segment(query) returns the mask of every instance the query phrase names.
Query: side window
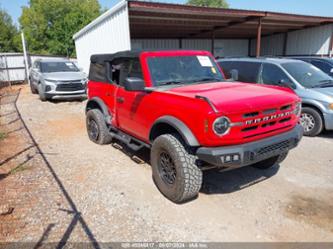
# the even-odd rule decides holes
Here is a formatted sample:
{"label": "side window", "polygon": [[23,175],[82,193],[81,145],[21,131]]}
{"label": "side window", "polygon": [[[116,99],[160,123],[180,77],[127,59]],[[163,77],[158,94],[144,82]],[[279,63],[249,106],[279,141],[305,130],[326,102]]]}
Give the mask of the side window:
{"label": "side window", "polygon": [[243,82],[252,83],[256,83],[258,82],[258,78],[259,72],[261,65],[261,63],[255,62],[236,62],[234,66],[234,69],[237,69],[239,74],[239,81]]}
{"label": "side window", "polygon": [[120,67],[119,74],[119,81],[118,81],[120,86],[123,86],[123,84],[126,78],[128,77],[143,78],[141,66],[140,61],[137,59],[131,59],[123,62]]}
{"label": "side window", "polygon": [[275,65],[265,63],[263,66],[261,81],[262,79],[262,83],[272,85],[278,85],[280,86],[282,81],[289,83],[291,83],[291,81],[288,76],[284,73],[282,69]]}
{"label": "side window", "polygon": [[233,69],[233,62],[229,61],[222,61],[217,63],[219,64],[219,65],[222,69],[225,75],[226,79],[230,79],[231,77],[230,71]]}
{"label": "side window", "polygon": [[107,82],[106,75],[106,67],[105,63],[100,63],[94,62],[96,63],[91,63],[90,68],[89,75],[89,79],[93,81],[102,82]]}
{"label": "side window", "polygon": [[330,65],[328,63],[317,60],[312,60],[311,63],[312,64],[320,69],[324,72],[328,74],[332,71],[331,70],[333,67]]}

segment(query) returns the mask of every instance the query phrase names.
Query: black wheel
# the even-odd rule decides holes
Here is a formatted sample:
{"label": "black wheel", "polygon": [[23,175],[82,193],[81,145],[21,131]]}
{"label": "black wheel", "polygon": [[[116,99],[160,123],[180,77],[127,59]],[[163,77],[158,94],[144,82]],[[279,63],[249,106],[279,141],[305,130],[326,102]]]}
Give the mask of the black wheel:
{"label": "black wheel", "polygon": [[46,101],[47,99],[46,95],[42,88],[42,85],[40,84],[38,84],[38,91],[39,97],[42,102]]}
{"label": "black wheel", "polygon": [[316,110],[312,108],[308,107],[304,107],[303,109],[302,107],[302,112],[301,114],[300,121],[303,127],[304,131],[304,135],[307,136],[313,137],[316,136],[322,132],[323,128],[323,121],[320,113]]}
{"label": "black wheel", "polygon": [[270,158],[260,162],[256,163],[252,165],[251,166],[258,169],[268,169],[274,166],[275,165],[280,163],[285,160],[288,154],[288,152],[285,152],[280,155]]}
{"label": "black wheel", "polygon": [[196,156],[189,153],[189,149],[182,143],[178,136],[169,134],[158,136],[153,142],[151,150],[151,162],[153,177],[155,183],[162,194],[175,203],[182,203],[195,197],[198,193],[201,187],[202,181],[202,172],[196,165]]}
{"label": "black wheel", "polygon": [[100,110],[96,109],[92,109],[87,112],[86,117],[86,123],[89,139],[95,143],[102,145],[104,144],[108,144],[111,142],[112,138],[110,134],[106,123],[104,119],[104,116]]}
{"label": "black wheel", "polygon": [[39,92],[37,90],[33,85],[30,79],[30,89],[32,94],[36,94]]}

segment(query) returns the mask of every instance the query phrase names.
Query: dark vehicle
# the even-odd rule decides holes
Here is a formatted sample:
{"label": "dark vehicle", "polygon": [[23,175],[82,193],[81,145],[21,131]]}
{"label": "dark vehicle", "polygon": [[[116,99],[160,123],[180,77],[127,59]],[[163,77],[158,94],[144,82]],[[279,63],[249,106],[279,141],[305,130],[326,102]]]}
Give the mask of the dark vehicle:
{"label": "dark vehicle", "polygon": [[288,89],[268,86],[252,86],[248,84],[227,82],[212,55],[206,51],[177,51],[162,51],[146,52],[126,51],[113,54],[92,55],[91,60],[88,87],[88,102],[86,108],[86,118],[87,130],[90,140],[98,144],[107,144],[113,140],[121,142],[131,149],[137,151],[144,147],[149,148],[154,182],[160,191],[168,198],[177,203],[186,201],[196,196],[201,187],[203,170],[213,168],[228,170],[250,165],[263,170],[272,167],[285,159],[290,149],[296,147],[302,136],[302,127],[298,125],[301,108],[300,98]]}
{"label": "dark vehicle", "polygon": [[302,61],[291,59],[267,58],[232,58],[217,61],[224,71],[227,78],[231,78],[242,82],[264,84],[287,87],[296,92],[302,99],[302,106],[301,123],[304,129],[304,135],[309,136],[317,136],[324,128],[327,130],[333,130],[333,79],[316,67],[308,63]]}
{"label": "dark vehicle", "polygon": [[332,77],[333,77],[333,58],[317,57],[291,57],[294,59],[301,60],[305,62],[307,62],[315,66],[321,70],[325,73]]}

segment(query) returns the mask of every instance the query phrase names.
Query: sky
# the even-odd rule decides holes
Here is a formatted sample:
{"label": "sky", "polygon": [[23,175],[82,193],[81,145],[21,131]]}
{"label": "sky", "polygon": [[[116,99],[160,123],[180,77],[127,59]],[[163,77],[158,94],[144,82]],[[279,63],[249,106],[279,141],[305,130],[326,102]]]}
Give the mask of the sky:
{"label": "sky", "polygon": [[[333,17],[333,0],[268,0],[227,0],[231,8],[253,10],[273,11],[277,12],[281,12],[310,15],[329,16]],[[14,23],[18,24],[18,19],[21,14],[21,7],[28,4],[28,0],[0,0],[0,7],[5,9],[12,17]],[[99,0],[102,7],[110,8],[120,0]],[[159,0],[160,2],[179,3],[183,3],[187,0]]]}

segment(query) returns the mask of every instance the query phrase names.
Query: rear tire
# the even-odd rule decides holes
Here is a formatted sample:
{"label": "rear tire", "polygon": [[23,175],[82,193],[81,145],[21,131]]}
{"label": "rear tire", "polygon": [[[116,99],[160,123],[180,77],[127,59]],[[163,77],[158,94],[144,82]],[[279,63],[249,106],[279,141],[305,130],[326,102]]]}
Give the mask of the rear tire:
{"label": "rear tire", "polygon": [[302,110],[300,121],[303,127],[304,131],[304,135],[307,136],[313,137],[316,136],[322,132],[323,128],[323,121],[320,113],[316,110],[310,107],[303,107]]}
{"label": "rear tire", "polygon": [[87,112],[86,117],[86,123],[88,135],[90,140],[97,144],[103,145],[106,144],[110,144],[112,139],[111,134],[110,136],[109,130],[105,121],[104,116],[100,110],[96,109],[92,109]]}
{"label": "rear tire", "polygon": [[164,196],[173,202],[178,203],[182,203],[197,196],[202,184],[202,171],[197,167],[196,162],[197,157],[189,153],[189,148],[181,142],[181,139],[176,135],[166,134],[158,137],[153,142],[151,150],[151,162],[153,178],[157,187]]}
{"label": "rear tire", "polygon": [[285,152],[280,155],[270,158],[260,162],[256,163],[252,165],[251,166],[258,169],[262,169],[263,170],[268,169],[272,167],[277,164],[279,164],[287,158],[288,152]]}

